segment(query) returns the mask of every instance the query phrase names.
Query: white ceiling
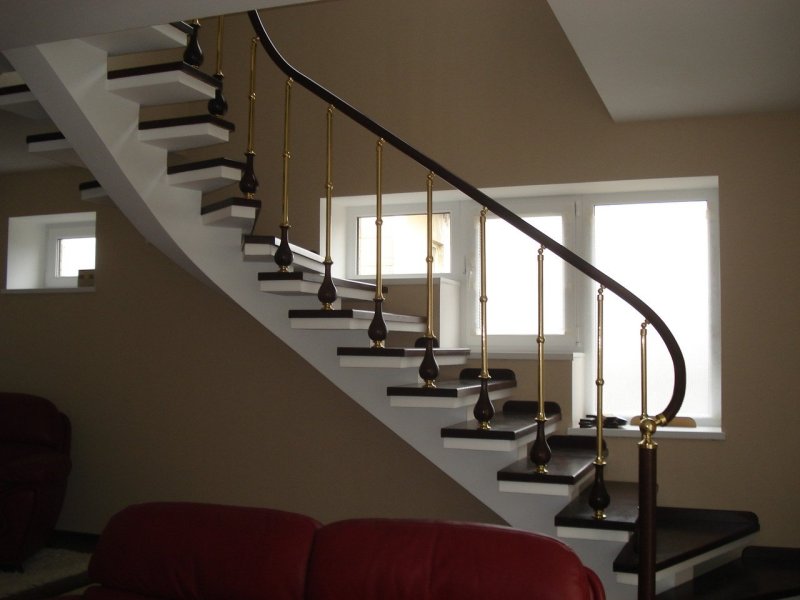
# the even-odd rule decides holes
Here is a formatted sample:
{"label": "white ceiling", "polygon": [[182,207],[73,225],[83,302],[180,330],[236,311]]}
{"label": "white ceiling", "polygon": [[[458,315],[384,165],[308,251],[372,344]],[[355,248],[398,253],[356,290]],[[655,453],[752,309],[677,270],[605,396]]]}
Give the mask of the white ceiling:
{"label": "white ceiling", "polygon": [[[800,0],[547,0],[614,121],[621,121],[746,113],[800,108]],[[0,0],[0,51],[15,47],[225,13],[314,0],[93,0]],[[48,165],[43,159],[26,161],[24,147],[11,148],[22,136],[5,116],[0,139],[0,172]],[[5,62],[0,54],[0,73]]]}
{"label": "white ceiling", "polygon": [[747,113],[800,108],[800,0],[547,0],[613,119],[619,121]]}

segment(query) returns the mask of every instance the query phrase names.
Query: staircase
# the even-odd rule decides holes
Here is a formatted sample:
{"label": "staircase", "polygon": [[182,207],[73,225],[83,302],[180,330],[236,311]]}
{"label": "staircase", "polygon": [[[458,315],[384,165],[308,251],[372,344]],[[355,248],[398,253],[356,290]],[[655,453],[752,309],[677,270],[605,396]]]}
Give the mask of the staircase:
{"label": "staircase", "polygon": [[[238,184],[249,165],[236,158],[243,150],[226,148],[215,158],[177,164],[173,154],[189,148],[223,144],[234,127],[245,127],[206,114],[140,121],[140,106],[213,100],[221,81],[181,62],[108,72],[108,56],[153,48],[130,44],[136,38],[166,48],[185,41],[186,27],[163,26],[127,34],[116,43],[114,37],[64,41],[9,51],[8,58],[26,85],[5,94],[5,106],[19,106],[29,113],[42,107],[59,131],[29,138],[29,149],[55,156],[69,164],[83,163],[98,180],[80,186],[87,197],[109,197],[147,239],[187,271],[223,291],[353,399],[513,526],[561,536],[602,579],[610,599],[636,598],[649,598],[639,582],[639,486],[611,481],[604,485],[612,499],[603,520],[596,519],[590,496],[596,496],[597,451],[595,439],[554,434],[562,409],[550,401],[540,409],[537,401],[514,398],[515,373],[501,369],[489,369],[490,379],[482,378],[482,369],[466,368],[469,350],[455,347],[435,349],[436,363],[455,376],[438,380],[435,388],[421,387],[416,378],[427,347],[412,343],[399,347],[368,347],[363,343],[374,317],[362,304],[376,297],[376,288],[390,296],[385,286],[334,279],[339,296],[331,310],[321,310],[317,292],[327,276],[325,256],[292,244],[293,271],[279,274],[275,265],[287,236],[252,235],[261,204],[254,198],[238,196],[203,202],[208,195]],[[659,536],[655,554],[655,588],[662,598],[783,598],[800,592],[798,577],[786,576],[780,560],[770,562],[782,587],[751,595],[740,587],[719,597],[720,578],[750,577],[769,550],[745,549],[758,530],[758,518],[750,513],[657,507],[653,516]],[[480,192],[293,70],[290,75],[343,112],[458,187],[636,306],[660,332],[670,335],[665,325],[629,292]],[[384,313],[382,318],[394,336],[398,331],[410,339],[427,331],[424,317]],[[478,428],[471,409],[485,393],[492,402],[505,401],[487,429]],[[547,473],[537,472],[527,449],[539,439],[539,422],[552,452]],[[250,17],[268,52],[275,54],[256,14]],[[665,413],[671,418],[681,405],[680,382]],[[706,572],[717,582],[688,589],[695,577]],[[18,103],[7,99],[18,93]]]}

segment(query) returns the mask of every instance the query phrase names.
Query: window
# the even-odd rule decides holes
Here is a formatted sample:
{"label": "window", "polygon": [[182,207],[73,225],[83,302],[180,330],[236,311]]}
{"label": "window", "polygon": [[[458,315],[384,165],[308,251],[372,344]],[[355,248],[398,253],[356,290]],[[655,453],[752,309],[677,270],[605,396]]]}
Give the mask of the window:
{"label": "window", "polygon": [[[415,274],[427,274],[427,214],[402,214],[382,217],[381,235],[382,245],[382,275]],[[376,274],[376,232],[375,215],[358,217],[357,276],[370,276]],[[433,213],[432,220],[433,273],[450,272],[450,213]]]}
{"label": "window", "polygon": [[[96,212],[87,212],[15,217],[9,218],[9,233],[6,286],[6,290],[21,290],[77,288],[81,271],[92,272],[95,267],[95,232]],[[88,280],[93,283],[93,277]]]}
{"label": "window", "polygon": [[[687,396],[681,414],[694,417],[699,425],[718,426],[721,420],[719,357],[719,265],[717,177],[667,179],[498,188],[483,191],[552,238],[592,262],[649,304],[666,321],[685,354],[688,372]],[[490,354],[510,357],[535,354],[538,324],[537,259],[538,244],[490,213],[487,219],[487,322]],[[594,414],[596,284],[546,250],[544,254],[544,297],[546,352],[553,357],[584,353],[581,398],[573,407],[573,415]],[[480,206],[456,191],[434,192],[434,211],[450,215],[450,269],[441,268],[444,275],[461,283],[461,344],[480,351],[480,267],[478,225]],[[604,397],[607,411],[628,418],[640,413],[639,336],[642,317],[608,291],[605,303]],[[362,221],[374,229],[374,196],[335,199],[333,249],[348,247],[347,276],[367,274],[369,267],[356,273],[356,245]],[[650,399],[659,405],[669,397],[673,382],[671,363],[659,335],[650,328],[648,339],[648,386]],[[384,214],[405,215],[405,228],[421,230],[418,255],[419,273],[424,273],[425,228],[424,223],[425,192],[384,196]],[[366,244],[374,258],[374,236]],[[413,224],[412,215],[418,215],[424,225]]]}

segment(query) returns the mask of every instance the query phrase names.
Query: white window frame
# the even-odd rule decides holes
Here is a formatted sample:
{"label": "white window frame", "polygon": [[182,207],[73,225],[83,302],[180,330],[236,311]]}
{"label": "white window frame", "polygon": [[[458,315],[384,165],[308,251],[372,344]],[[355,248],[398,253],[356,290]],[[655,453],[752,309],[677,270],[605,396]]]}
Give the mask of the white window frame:
{"label": "white window frame", "polygon": [[59,254],[60,250],[59,242],[64,239],[95,238],[95,223],[91,221],[69,223],[56,223],[48,225],[46,229],[47,233],[46,266],[44,275],[45,287],[50,288],[78,287],[78,276],[67,277],[59,275],[58,271],[60,258]]}
{"label": "white window frame", "polygon": [[[12,217],[8,218],[8,239],[5,292],[47,291],[92,291],[91,287],[77,288],[77,278],[55,278],[57,254],[57,241],[59,230],[69,233],[66,237],[96,237],[96,212],[80,212]],[[81,235],[72,235],[78,231]]]}

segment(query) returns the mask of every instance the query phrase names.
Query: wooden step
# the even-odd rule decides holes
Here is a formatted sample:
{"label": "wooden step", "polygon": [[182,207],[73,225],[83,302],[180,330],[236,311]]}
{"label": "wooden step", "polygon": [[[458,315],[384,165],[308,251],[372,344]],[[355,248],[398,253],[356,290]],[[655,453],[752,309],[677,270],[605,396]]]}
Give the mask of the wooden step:
{"label": "wooden step", "polygon": [[[656,514],[656,592],[660,593],[684,583],[703,573],[736,559],[741,555],[743,548],[750,543],[760,528],[757,516],[753,512],[664,507],[658,507]],[[634,585],[638,584],[638,554],[635,547],[635,540],[630,540],[618,555],[613,566],[618,582]]]}
{"label": "wooden step", "polygon": [[235,124],[212,115],[204,114],[172,118],[144,121],[139,124],[139,140],[165,149],[169,151],[179,151],[193,148],[204,147],[229,141],[229,133],[235,131]]}
{"label": "wooden step", "polygon": [[0,76],[0,110],[12,113],[26,118],[39,120],[49,117],[25,83],[14,73],[5,73]]}
{"label": "wooden step", "polygon": [[107,89],[137,103],[141,106],[161,105],[212,99],[219,85],[218,80],[183,62],[173,62],[161,64],[112,70],[108,74]]}
{"label": "wooden step", "polygon": [[[374,312],[370,310],[350,309],[327,310],[318,309],[314,310],[289,310],[289,317],[292,328],[301,329],[361,330],[367,330],[374,316]],[[424,317],[389,313],[381,313],[391,331],[400,331],[421,333],[425,331],[426,324]]]}
{"label": "wooden step", "polygon": [[[391,386],[386,389],[392,407],[432,408],[458,408],[473,406],[477,402],[481,387],[481,381],[478,377],[481,369],[463,369],[456,380],[436,381],[436,387],[427,388],[417,384],[400,386]],[[490,400],[494,401],[508,398],[513,392],[516,387],[516,378],[514,372],[509,369],[489,369],[491,378],[488,382],[488,388]]]}
{"label": "wooden step", "polygon": [[[298,296],[316,296],[323,279],[323,274],[306,271],[295,271],[286,273],[276,272],[263,272],[258,274],[261,291],[276,294]],[[343,279],[331,278],[337,289],[337,299],[353,299],[369,301],[373,300],[375,293],[375,285],[371,283]],[[388,294],[388,288],[383,286],[384,295]]]}
{"label": "wooden step", "polygon": [[70,143],[60,131],[29,135],[26,139],[28,152],[36,153],[56,162],[73,166],[83,166],[83,162],[79,157]]}
{"label": "wooden step", "polygon": [[81,200],[102,204],[107,204],[111,202],[111,200],[107,193],[97,180],[92,180],[90,181],[79,183],[79,191]]}
{"label": "wooden step", "polygon": [[[594,473],[593,461],[595,452],[592,448],[592,456],[585,469],[587,480],[585,484],[589,487],[555,516],[555,522],[558,536],[566,538],[614,541],[628,541],[633,533],[638,517],[638,483],[606,481],[606,489],[611,499],[609,506],[605,510],[606,518],[601,520],[595,519],[593,510],[589,504],[589,495]],[[594,438],[583,438],[592,442],[593,449]]]}
{"label": "wooden step", "polygon": [[221,157],[167,167],[168,183],[172,185],[199,190],[205,193],[219,189],[238,182],[245,165],[243,162]]}
{"label": "wooden step", "polygon": [[82,39],[87,43],[103,50],[110,56],[164,50],[183,47],[187,42],[185,27],[189,27],[184,23],[176,23],[174,24],[160,25],[91,36]]}
{"label": "wooden step", "polygon": [[[360,347],[338,347],[337,354],[340,358],[340,367],[392,368],[418,368],[425,352],[425,348],[412,348],[392,347],[382,348]],[[455,365],[463,364],[468,358],[470,352],[468,348],[439,348],[435,350],[435,359],[440,366]]]}
{"label": "wooden step", "polygon": [[204,224],[217,226],[236,227],[248,230],[252,228],[261,207],[261,201],[256,199],[251,200],[246,198],[232,197],[220,201],[205,205],[200,209]]}
{"label": "wooden step", "polygon": [[[244,235],[242,243],[243,256],[245,260],[260,260],[272,262],[281,242],[280,238],[275,236],[253,235]],[[290,248],[293,253],[293,263],[291,267],[291,271],[307,271],[320,273],[324,272],[323,257],[299,246],[290,243]]]}
{"label": "wooden step", "polygon": [[506,492],[562,496],[573,500],[591,481],[594,470],[592,465],[596,455],[596,443],[594,439],[560,435],[553,435],[547,439],[552,452],[552,457],[547,467],[547,473],[536,473],[536,466],[526,457],[506,467],[498,472],[499,491]]}
{"label": "wooden step", "polygon": [[[445,448],[477,450],[502,451],[506,452],[523,448],[535,439],[537,427],[535,420],[538,410],[538,403],[534,401],[510,400],[504,404],[503,409],[492,418],[490,430],[480,429],[474,419],[441,428],[441,434]],[[551,435],[561,418],[561,411],[559,405],[553,402],[545,402],[546,423],[545,428],[546,435]]]}
{"label": "wooden step", "polygon": [[749,546],[743,549],[741,557],[697,577],[690,581],[658,595],[656,600],[749,600],[784,599],[800,597],[800,548],[784,548]]}

